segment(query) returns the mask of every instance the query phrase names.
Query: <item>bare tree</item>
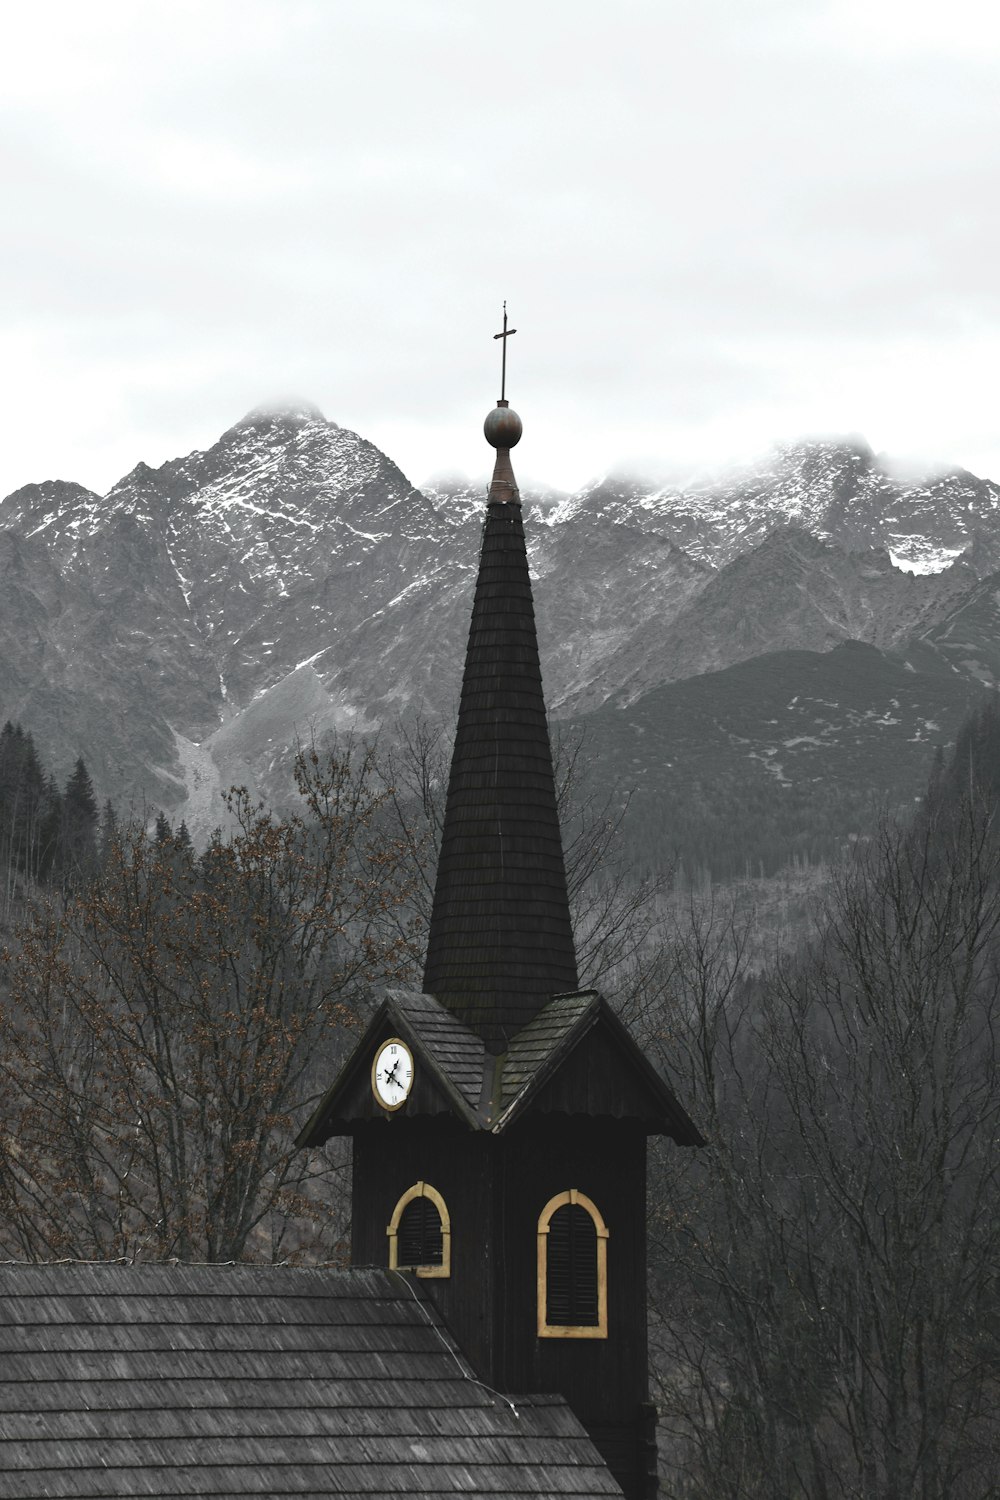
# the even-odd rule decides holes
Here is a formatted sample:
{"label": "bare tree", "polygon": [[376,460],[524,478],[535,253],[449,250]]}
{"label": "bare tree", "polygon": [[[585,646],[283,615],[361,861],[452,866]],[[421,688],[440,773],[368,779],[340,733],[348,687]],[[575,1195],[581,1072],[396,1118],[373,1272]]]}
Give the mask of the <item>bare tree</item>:
{"label": "bare tree", "polygon": [[993,808],[975,795],[908,832],[884,820],[838,882],[808,956],[781,961],[759,982],[739,981],[740,935],[716,912],[699,912],[668,965],[672,1003],[663,1012],[664,1057],[711,1144],[697,1161],[664,1155],[654,1196],[657,1367],[676,1492],[693,1496],[848,1496],[876,1500],[983,1500],[995,1494],[1000,1398],[1000,1097],[997,1090],[1000,970],[1000,840]]}
{"label": "bare tree", "polygon": [[239,790],[230,795],[235,834],[214,840],[200,860],[182,840],[151,841],[140,828],[114,838],[99,880],[58,907],[44,903],[6,957],[11,1003],[1,1018],[0,1246],[28,1258],[73,1255],[228,1260],[302,1252],[310,1222],[335,1223],[337,1208],[311,1178],[339,1165],[293,1152],[294,1123],[316,1089],[316,1055],[330,1057],[331,1039],[353,1024],[362,990],[376,981],[409,979],[414,957],[395,915],[409,895],[403,846],[385,837],[378,820],[384,801],[370,756],[322,763],[314,751],[296,766],[306,813],[278,821]]}

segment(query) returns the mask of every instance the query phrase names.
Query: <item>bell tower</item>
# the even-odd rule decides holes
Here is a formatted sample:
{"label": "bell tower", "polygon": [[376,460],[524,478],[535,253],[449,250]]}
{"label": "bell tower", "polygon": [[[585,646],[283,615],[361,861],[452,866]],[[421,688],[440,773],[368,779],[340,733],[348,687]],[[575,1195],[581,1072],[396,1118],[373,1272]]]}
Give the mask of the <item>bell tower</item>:
{"label": "bell tower", "polygon": [[441,844],[422,993],[390,990],[356,1049],[298,1139],[302,1146],[318,1145],[336,1133],[354,1137],[352,1263],[388,1265],[420,1276],[483,1382],[504,1393],[563,1395],[588,1431],[629,1500],[656,1496],[655,1414],[647,1398],[645,1145],[649,1134],[669,1134],[681,1146],[702,1144],[700,1135],[668,1087],[600,994],[579,989],[520,500],[510,455],[523,429],[505,394],[508,327],[504,308],[501,397],[483,425],[496,457],[489,488]]}

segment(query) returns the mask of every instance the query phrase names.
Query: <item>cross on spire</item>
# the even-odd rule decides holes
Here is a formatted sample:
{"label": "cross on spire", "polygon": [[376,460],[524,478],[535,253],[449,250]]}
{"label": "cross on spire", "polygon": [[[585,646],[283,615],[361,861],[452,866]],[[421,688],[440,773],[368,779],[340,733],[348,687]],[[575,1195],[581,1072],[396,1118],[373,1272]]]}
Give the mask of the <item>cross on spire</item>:
{"label": "cross on spire", "polygon": [[506,349],[506,339],[513,335],[518,330],[507,328],[507,316],[506,303],[504,299],[503,308],[503,328],[502,332],[495,334],[493,338],[503,340],[502,347],[502,368],[501,401],[505,400]]}

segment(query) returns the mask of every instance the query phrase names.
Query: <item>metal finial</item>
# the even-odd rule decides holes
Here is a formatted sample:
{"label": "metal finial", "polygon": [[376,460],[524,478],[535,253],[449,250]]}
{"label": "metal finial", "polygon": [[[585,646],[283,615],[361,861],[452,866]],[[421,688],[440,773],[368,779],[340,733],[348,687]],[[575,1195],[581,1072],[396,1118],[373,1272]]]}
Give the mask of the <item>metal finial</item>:
{"label": "metal finial", "polygon": [[506,339],[513,335],[518,330],[507,328],[507,317],[506,302],[504,299],[503,308],[503,331],[494,335],[494,339],[503,340],[502,347],[502,364],[501,401],[505,401],[506,351]]}

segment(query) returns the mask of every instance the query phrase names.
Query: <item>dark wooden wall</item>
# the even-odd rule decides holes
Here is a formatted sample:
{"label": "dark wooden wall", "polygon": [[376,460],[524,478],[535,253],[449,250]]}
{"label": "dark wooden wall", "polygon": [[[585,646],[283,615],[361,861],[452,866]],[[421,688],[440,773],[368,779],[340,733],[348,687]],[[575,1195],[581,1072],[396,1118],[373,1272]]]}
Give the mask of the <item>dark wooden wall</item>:
{"label": "dark wooden wall", "polygon": [[[564,1393],[583,1421],[633,1421],[638,1404],[646,1398],[645,1136],[637,1126],[625,1122],[551,1116],[529,1118],[504,1138],[504,1157],[496,1186],[502,1253],[496,1300],[496,1369],[508,1389]],[[536,1228],[539,1215],[551,1196],[574,1187],[591,1197],[608,1226],[608,1337],[604,1339],[537,1338],[536,1332]]]}
{"label": "dark wooden wall", "polygon": [[532,1100],[532,1114],[553,1113],[575,1117],[590,1116],[597,1122],[608,1119],[647,1120],[659,1124],[663,1118],[663,1102],[637,1070],[634,1059],[626,1055],[616,1038],[610,1036],[604,1027],[598,1025],[574,1047],[571,1054]]}
{"label": "dark wooden wall", "polygon": [[[642,1462],[643,1404],[648,1398],[646,1308],[645,1197],[646,1136],[636,1122],[549,1114],[531,1116],[500,1138],[470,1130],[453,1119],[411,1118],[403,1113],[359,1127],[355,1136],[352,1258],[355,1265],[387,1265],[387,1223],[401,1194],[419,1179],[433,1184],[448,1204],[452,1231],[452,1277],[423,1283],[482,1380],[501,1391],[562,1394],[594,1437],[629,1496],[646,1493],[633,1478]],[[537,1218],[551,1196],[573,1187],[592,1198],[608,1226],[608,1338],[601,1339],[538,1338],[536,1330]]]}
{"label": "dark wooden wall", "polygon": [[[495,1188],[501,1208],[501,1254],[496,1295],[496,1374],[505,1390],[554,1391],[565,1397],[589,1433],[630,1500],[651,1494],[643,1407],[648,1399],[646,1280],[646,1135],[637,1122],[547,1114],[530,1116],[504,1137],[504,1158]],[[587,1195],[599,1210],[608,1229],[608,1338],[602,1339],[536,1337],[536,1228],[539,1215],[551,1197],[573,1186]]]}
{"label": "dark wooden wall", "polygon": [[498,1142],[487,1134],[472,1131],[451,1117],[404,1119],[404,1112],[363,1126],[354,1133],[352,1264],[384,1266],[388,1264],[387,1226],[393,1210],[403,1192],[420,1179],[433,1185],[446,1201],[451,1221],[451,1278],[426,1280],[424,1284],[467,1357],[484,1380],[493,1385],[493,1304],[497,1262],[501,1251],[493,1226],[493,1185]]}

